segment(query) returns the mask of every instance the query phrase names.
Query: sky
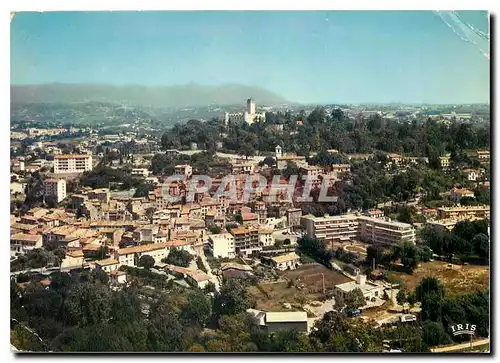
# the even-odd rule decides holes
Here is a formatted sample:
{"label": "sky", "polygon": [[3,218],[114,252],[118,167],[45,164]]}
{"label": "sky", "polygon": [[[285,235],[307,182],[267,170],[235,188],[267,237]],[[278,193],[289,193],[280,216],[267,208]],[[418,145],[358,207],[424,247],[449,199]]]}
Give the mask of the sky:
{"label": "sky", "polygon": [[[11,84],[73,83],[163,85],[173,85],[194,83],[211,85],[242,84],[265,88],[292,102],[311,103],[470,103],[489,102],[490,88],[490,62],[475,45],[462,40],[433,11],[206,11],[108,12],[71,12],[17,13],[11,23]],[[461,18],[481,31],[488,32],[487,12],[460,11]]]}

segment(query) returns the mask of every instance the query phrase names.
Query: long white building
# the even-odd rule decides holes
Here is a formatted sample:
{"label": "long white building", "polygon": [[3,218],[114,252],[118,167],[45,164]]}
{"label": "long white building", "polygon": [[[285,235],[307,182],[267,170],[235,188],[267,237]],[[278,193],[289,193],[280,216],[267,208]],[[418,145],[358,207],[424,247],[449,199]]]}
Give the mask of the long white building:
{"label": "long white building", "polygon": [[385,220],[378,218],[367,217],[351,214],[349,215],[333,216],[315,217],[311,215],[302,216],[301,220],[301,224],[306,231],[307,237],[322,239],[327,243],[332,242],[345,242],[357,239],[374,243],[386,245],[395,244],[404,241],[415,243],[415,229],[409,224]]}
{"label": "long white building", "polygon": [[54,158],[54,173],[58,174],[61,173],[81,173],[92,170],[92,155],[76,155],[56,155]]}

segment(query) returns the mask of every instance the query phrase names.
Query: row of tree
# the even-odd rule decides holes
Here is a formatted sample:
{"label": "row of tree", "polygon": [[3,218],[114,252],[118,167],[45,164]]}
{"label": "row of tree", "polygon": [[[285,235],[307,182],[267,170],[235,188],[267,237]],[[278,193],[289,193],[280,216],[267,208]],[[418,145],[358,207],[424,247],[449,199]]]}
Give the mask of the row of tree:
{"label": "row of tree", "polygon": [[437,231],[432,228],[426,228],[422,231],[421,236],[425,244],[436,254],[447,257],[451,261],[452,257],[457,256],[464,260],[471,257],[478,257],[480,262],[485,264],[489,263],[490,241],[488,230],[489,222],[487,219],[473,221],[461,221],[456,224],[451,232],[447,231]]}
{"label": "row of tree", "polygon": [[[184,124],[177,124],[162,136],[162,148],[167,149],[188,148],[191,143],[196,143],[200,149],[215,150],[218,143],[222,143],[225,149],[245,155],[252,155],[258,150],[264,152],[273,152],[276,145],[286,145],[287,151],[305,155],[315,151],[336,149],[344,153],[362,153],[377,150],[388,152],[403,153],[416,156],[424,156],[434,159],[446,152],[451,152],[453,158],[462,156],[461,151],[465,149],[489,147],[490,134],[489,124],[474,124],[462,122],[455,122],[448,125],[424,117],[408,122],[399,122],[376,114],[366,119],[360,117],[348,117],[341,109],[335,109],[328,115],[324,108],[318,107],[307,116],[302,112],[295,114],[288,112],[272,114],[268,113],[265,121],[257,122],[251,125],[231,122],[226,126],[222,120],[214,119],[204,123],[193,119]],[[274,127],[277,123],[283,125],[282,129]],[[296,123],[300,120],[301,124]]]}

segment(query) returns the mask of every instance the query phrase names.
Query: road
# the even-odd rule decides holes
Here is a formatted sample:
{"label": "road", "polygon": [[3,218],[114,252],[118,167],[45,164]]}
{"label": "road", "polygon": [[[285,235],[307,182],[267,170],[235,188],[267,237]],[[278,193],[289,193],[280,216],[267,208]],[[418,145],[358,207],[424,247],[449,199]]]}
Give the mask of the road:
{"label": "road", "polygon": [[10,276],[13,277],[18,275],[22,273],[24,274],[27,273],[39,273],[50,274],[57,271],[66,272],[68,272],[75,269],[81,268],[81,266],[71,266],[73,267],[69,267],[60,269],[59,267],[45,268],[31,269],[20,271],[15,271],[10,273]]}
{"label": "road", "polygon": [[[463,343],[449,346],[434,348],[431,349],[431,352],[439,353],[444,352],[452,352],[458,350],[466,349],[470,347],[471,343],[467,342],[468,343]],[[473,347],[484,345],[489,343],[489,338],[486,338],[478,340],[472,342],[472,348]]]}
{"label": "road", "polygon": [[201,260],[203,263],[207,271],[207,274],[210,276],[211,280],[215,285],[216,290],[220,292],[220,282],[218,277],[212,273],[210,266],[206,258],[203,248],[203,246],[200,246],[197,250],[197,255],[200,256]]}

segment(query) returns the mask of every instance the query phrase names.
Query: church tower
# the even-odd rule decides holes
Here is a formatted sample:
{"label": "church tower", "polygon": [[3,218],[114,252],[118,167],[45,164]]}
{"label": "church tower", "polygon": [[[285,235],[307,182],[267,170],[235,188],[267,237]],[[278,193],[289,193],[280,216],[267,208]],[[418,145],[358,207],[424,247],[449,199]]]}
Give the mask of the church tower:
{"label": "church tower", "polygon": [[282,156],[282,149],[280,145],[277,145],[275,148],[275,155],[277,159],[281,158]]}

